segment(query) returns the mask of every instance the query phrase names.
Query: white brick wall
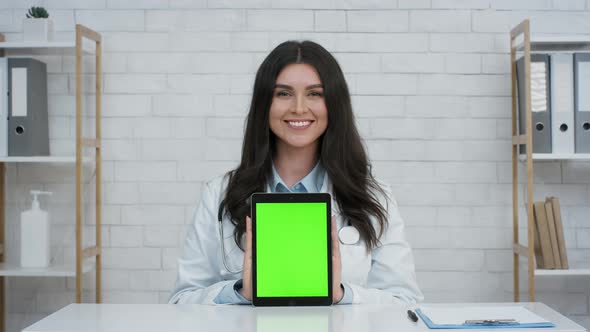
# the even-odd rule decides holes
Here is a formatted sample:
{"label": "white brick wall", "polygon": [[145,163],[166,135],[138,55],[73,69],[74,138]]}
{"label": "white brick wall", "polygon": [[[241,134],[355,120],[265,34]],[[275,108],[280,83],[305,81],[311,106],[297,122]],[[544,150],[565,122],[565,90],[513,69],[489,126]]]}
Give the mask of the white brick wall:
{"label": "white brick wall", "polygon": [[364,11],[347,11],[347,26],[349,32],[407,32],[408,28],[409,16],[407,11],[399,11],[395,10],[391,11],[379,10],[381,11],[362,10]]}
{"label": "white brick wall", "polygon": [[346,31],[346,12],[342,11],[315,11],[314,24],[314,31],[333,32]]}
{"label": "white brick wall", "polygon": [[[414,250],[419,283],[428,302],[505,301],[512,300],[511,209],[510,81],[508,31],[524,18],[530,18],[533,33],[587,34],[590,27],[590,0],[207,0],[43,0],[54,20],[58,38],[72,38],[75,22],[87,25],[103,34],[103,181],[103,301],[109,303],[165,303],[176,277],[176,262],[204,182],[234,167],[240,157],[244,120],[248,110],[255,71],[267,53],[279,43],[289,39],[309,39],[320,43],[335,55],[346,75],[358,124],[378,178],[392,186],[406,224],[407,238]],[[27,191],[35,187],[57,191],[46,202],[55,221],[53,259],[72,261],[72,172],[59,166],[9,165],[7,196],[7,244],[9,261],[18,260],[18,214],[29,202]],[[535,164],[535,198],[553,195],[560,197],[571,266],[590,266],[590,164],[581,162],[540,162]],[[8,331],[16,331],[74,300],[74,279],[10,278],[8,284]],[[51,148],[55,153],[66,154],[73,152],[73,56],[40,56],[48,65]],[[537,279],[538,298],[590,329],[589,277]],[[0,0],[0,29],[10,41],[22,38],[22,18],[27,3],[20,0]],[[84,277],[85,298],[92,301],[93,275]],[[521,175],[520,202],[526,189]]]}
{"label": "white brick wall", "polygon": [[410,17],[410,31],[419,32],[467,32],[471,31],[471,12],[467,10],[441,11],[439,10],[422,10],[420,11],[412,11]]}

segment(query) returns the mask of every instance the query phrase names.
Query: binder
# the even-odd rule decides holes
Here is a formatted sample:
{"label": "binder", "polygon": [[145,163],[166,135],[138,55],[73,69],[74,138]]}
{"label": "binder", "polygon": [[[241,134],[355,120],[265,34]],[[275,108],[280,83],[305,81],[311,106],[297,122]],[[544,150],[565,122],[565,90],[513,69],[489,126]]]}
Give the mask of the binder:
{"label": "binder", "polygon": [[549,327],[555,327],[555,324],[520,306],[473,306],[433,307],[423,306],[414,310],[429,329],[484,329],[507,328],[526,328]]}
{"label": "binder", "polygon": [[46,64],[38,60],[30,58],[8,58],[8,87],[9,91],[8,106],[8,156],[40,156],[49,155],[48,113],[47,108],[47,75]]}
{"label": "binder", "polygon": [[0,57],[0,157],[4,157],[8,155],[8,125],[7,121],[8,115],[8,96],[7,98],[8,90],[8,68],[7,59],[3,57]]}
{"label": "binder", "polygon": [[547,221],[549,232],[550,241],[551,243],[552,253],[554,264],[554,268],[559,269],[561,268],[561,263],[557,235],[556,231],[556,227],[554,219],[554,215],[553,208],[551,202],[546,200],[544,204],[547,217]]}
{"label": "binder", "polygon": [[[551,121],[550,76],[549,55],[545,54],[531,54],[530,79],[530,85],[532,125],[532,129],[533,153],[552,153]],[[522,57],[516,62],[517,76],[519,127],[519,132],[521,135],[526,133],[525,91],[525,79],[524,74],[525,66],[524,57]],[[520,145],[520,154],[526,153],[526,146]]]}
{"label": "binder", "polygon": [[551,202],[553,209],[553,215],[554,217],[557,236],[557,240],[559,249],[561,265],[561,269],[568,269],[569,265],[568,261],[564,235],[563,226],[561,215],[559,198],[555,197],[548,197],[547,200]]}
{"label": "binder", "polygon": [[553,254],[549,232],[546,213],[545,206],[544,202],[535,202],[533,205],[535,217],[536,226],[539,232],[539,236],[540,240],[539,243],[541,247],[541,254],[543,262],[544,269],[555,269],[555,264],[553,258]]}
{"label": "binder", "polygon": [[560,154],[571,154],[575,153],[574,146],[574,77],[573,54],[556,53],[550,55],[550,70],[551,114],[552,152]]}
{"label": "binder", "polygon": [[575,125],[575,153],[590,153],[590,53],[575,53],[574,56],[575,97],[574,101],[575,113],[574,117]]}

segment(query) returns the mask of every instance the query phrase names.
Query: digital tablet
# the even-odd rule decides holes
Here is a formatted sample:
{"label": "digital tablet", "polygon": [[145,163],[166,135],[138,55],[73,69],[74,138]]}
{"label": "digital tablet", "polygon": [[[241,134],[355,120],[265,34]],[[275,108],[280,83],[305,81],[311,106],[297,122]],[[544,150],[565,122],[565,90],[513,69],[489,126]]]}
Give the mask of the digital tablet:
{"label": "digital tablet", "polygon": [[251,196],[252,220],[252,253],[253,305],[258,306],[279,306],[332,305],[331,221],[331,196],[326,193],[256,193]]}

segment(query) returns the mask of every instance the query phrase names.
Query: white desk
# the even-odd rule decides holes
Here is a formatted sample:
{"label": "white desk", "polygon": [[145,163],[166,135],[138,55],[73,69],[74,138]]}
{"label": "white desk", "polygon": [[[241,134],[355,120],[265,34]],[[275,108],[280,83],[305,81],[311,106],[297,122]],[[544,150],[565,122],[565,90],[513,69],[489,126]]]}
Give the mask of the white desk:
{"label": "white desk", "polygon": [[[179,305],[154,304],[71,304],[23,330],[27,332],[38,331],[65,331],[69,332],[80,331],[111,332],[161,332],[165,331],[182,332],[227,332],[328,332],[332,331],[345,332],[418,332],[431,331],[421,321],[414,323],[407,318],[406,309],[393,305],[347,305],[328,307],[271,307],[229,306]],[[584,332],[584,328],[541,303],[529,303],[509,304],[503,303],[498,305],[522,305],[556,324],[556,328],[528,329],[495,329],[496,332],[554,331],[565,332],[571,331]],[[427,304],[431,306],[455,306],[464,304]],[[478,303],[477,305],[495,305]],[[486,330],[471,330],[481,332]]]}

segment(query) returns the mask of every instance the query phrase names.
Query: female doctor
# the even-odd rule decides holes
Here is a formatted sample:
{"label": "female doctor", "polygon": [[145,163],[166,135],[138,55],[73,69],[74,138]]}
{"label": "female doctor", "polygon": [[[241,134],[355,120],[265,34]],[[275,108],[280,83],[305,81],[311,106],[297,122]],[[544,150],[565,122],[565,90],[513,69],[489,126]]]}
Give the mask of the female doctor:
{"label": "female doctor", "polygon": [[368,159],[355,124],[348,88],[342,72],[335,58],[320,45],[309,41],[300,42],[288,41],[277,46],[264,60],[257,72],[243,143],[241,162],[236,169],[207,183],[186,238],[183,254],[178,263],[178,279],[169,303],[234,304],[246,304],[251,302],[251,229],[249,197],[256,192],[326,192],[332,194],[333,303],[414,303],[424,298],[416,282],[412,252],[404,237],[404,226],[395,201],[387,187],[377,182],[372,176]]}

